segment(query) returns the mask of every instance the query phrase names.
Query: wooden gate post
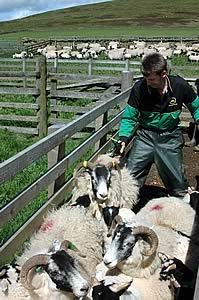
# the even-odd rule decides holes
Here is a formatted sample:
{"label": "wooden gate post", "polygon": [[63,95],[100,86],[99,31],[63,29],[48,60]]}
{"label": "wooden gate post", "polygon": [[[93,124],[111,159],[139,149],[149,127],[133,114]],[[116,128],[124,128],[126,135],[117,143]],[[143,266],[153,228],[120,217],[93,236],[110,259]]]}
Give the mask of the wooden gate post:
{"label": "wooden gate post", "polygon": [[[131,71],[123,71],[122,74],[121,88],[121,92],[122,92],[133,85],[133,75]],[[126,101],[129,99],[123,99],[125,100],[120,103],[120,109],[123,109],[126,105]]]}
{"label": "wooden gate post", "polygon": [[28,87],[27,86],[26,73],[25,75],[26,69],[26,59],[24,56],[22,59],[22,70],[24,74],[23,85],[24,88]]}
{"label": "wooden gate post", "polygon": [[37,88],[40,90],[40,94],[37,98],[37,100],[36,100],[39,106],[38,115],[38,121],[39,137],[41,138],[47,135],[48,120],[47,101],[47,95],[46,91],[47,83],[47,71],[46,58],[43,56],[39,58],[37,65],[38,79],[37,77],[36,84]]}
{"label": "wooden gate post", "polygon": [[133,75],[131,71],[127,70],[123,71],[122,72],[122,77],[121,86],[121,90],[122,92],[131,86],[132,86],[133,82]]}
{"label": "wooden gate post", "polygon": [[[60,145],[53,149],[48,153],[48,169],[49,169],[64,158],[65,154],[65,140],[64,142],[60,144]],[[50,197],[64,184],[65,180],[65,174],[63,173],[53,182],[48,186],[48,197]],[[58,125],[53,125],[48,128],[48,134],[50,134],[61,128],[61,127],[65,125],[56,124]]]}
{"label": "wooden gate post", "polygon": [[92,74],[92,58],[89,58],[88,63],[88,75],[91,76]]}
{"label": "wooden gate post", "polygon": [[[57,103],[57,99],[51,96],[49,100],[50,102],[50,109],[49,114],[50,118],[57,118],[59,116],[59,112],[53,110],[52,105],[56,105]],[[51,92],[53,92],[51,93],[56,92],[57,88],[57,79],[51,79],[50,84]]]}

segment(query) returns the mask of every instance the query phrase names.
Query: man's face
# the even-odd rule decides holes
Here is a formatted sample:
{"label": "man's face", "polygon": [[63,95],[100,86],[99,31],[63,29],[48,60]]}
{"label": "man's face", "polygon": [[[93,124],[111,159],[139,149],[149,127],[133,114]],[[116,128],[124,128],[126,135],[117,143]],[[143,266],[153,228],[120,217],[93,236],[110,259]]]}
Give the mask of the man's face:
{"label": "man's face", "polygon": [[144,76],[145,79],[147,83],[147,86],[149,86],[156,89],[162,89],[165,83],[165,76],[166,74],[164,70],[160,75],[155,73],[156,72],[153,72],[149,75],[148,76]]}

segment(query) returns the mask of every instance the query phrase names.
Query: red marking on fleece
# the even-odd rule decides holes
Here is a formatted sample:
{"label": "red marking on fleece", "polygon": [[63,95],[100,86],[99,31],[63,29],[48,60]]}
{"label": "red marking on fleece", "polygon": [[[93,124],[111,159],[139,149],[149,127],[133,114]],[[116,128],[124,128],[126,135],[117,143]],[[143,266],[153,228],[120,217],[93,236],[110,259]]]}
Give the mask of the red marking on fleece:
{"label": "red marking on fleece", "polygon": [[156,210],[158,211],[163,209],[163,206],[158,204],[155,205],[150,208],[151,211]]}
{"label": "red marking on fleece", "polygon": [[46,232],[50,230],[51,230],[52,226],[53,228],[54,222],[51,220],[50,220],[45,223],[41,225],[40,230],[44,232]]}

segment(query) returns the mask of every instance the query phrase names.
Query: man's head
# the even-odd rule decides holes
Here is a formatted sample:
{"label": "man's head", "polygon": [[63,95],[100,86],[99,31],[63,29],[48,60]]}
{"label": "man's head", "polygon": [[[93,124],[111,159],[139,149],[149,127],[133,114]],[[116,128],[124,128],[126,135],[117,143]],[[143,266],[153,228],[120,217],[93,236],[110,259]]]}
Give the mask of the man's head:
{"label": "man's head", "polygon": [[161,89],[164,85],[165,81],[165,78],[167,74],[167,62],[163,56],[161,54],[157,53],[153,53],[154,54],[145,55],[142,61],[141,71],[147,82],[147,85],[152,87],[153,88]]}

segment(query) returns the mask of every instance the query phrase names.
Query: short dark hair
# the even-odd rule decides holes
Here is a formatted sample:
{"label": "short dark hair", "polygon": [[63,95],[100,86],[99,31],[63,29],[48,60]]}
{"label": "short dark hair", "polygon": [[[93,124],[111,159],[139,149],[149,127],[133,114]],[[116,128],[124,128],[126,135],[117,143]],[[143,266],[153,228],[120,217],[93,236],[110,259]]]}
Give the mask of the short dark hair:
{"label": "short dark hair", "polygon": [[165,58],[159,53],[154,53],[144,56],[143,61],[142,59],[141,71],[143,75],[147,77],[148,76],[152,73],[157,73],[155,74],[159,75],[164,71],[168,71],[167,66],[167,62]]}

